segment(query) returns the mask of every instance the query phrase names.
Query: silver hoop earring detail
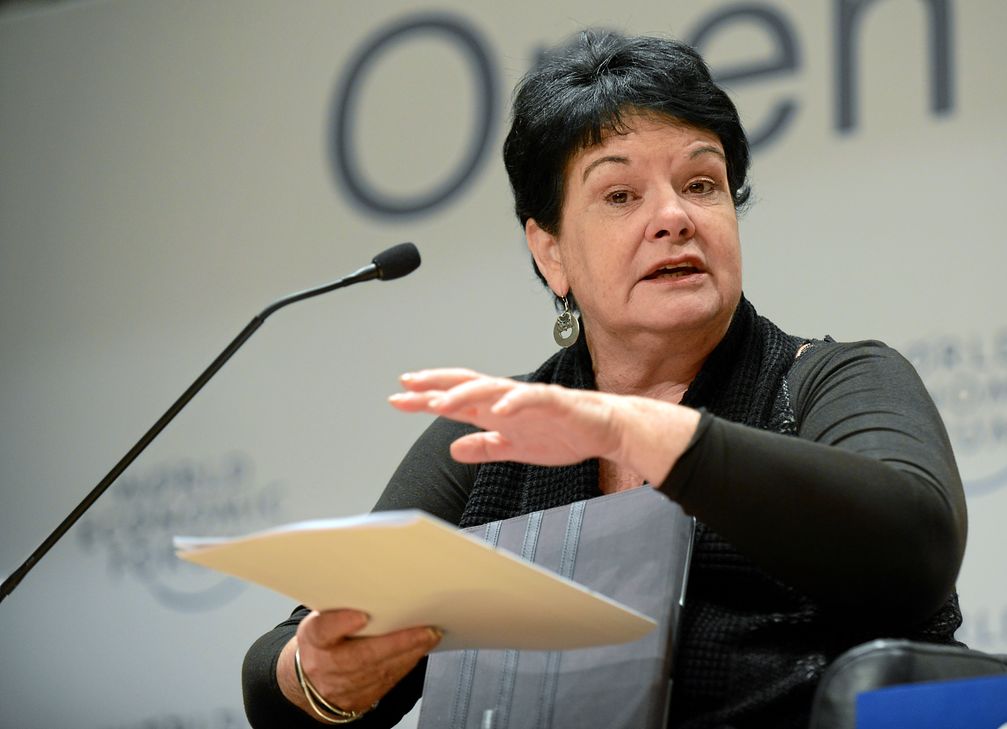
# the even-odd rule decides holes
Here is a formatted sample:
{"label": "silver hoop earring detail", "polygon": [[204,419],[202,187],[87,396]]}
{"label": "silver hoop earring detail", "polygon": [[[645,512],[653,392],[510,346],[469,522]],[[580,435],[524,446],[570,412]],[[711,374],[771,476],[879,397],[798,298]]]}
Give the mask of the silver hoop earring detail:
{"label": "silver hoop earring detail", "polygon": [[564,309],[558,316],[555,322],[553,332],[555,342],[561,347],[568,348],[575,344],[579,337],[580,331],[580,326],[578,318],[571,311],[567,297],[562,297]]}

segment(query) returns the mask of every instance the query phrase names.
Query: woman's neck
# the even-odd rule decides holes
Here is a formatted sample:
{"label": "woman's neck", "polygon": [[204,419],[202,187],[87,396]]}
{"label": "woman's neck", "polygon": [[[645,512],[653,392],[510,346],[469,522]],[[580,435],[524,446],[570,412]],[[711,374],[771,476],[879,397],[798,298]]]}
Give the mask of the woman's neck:
{"label": "woman's neck", "polygon": [[668,402],[678,403],[710,354],[724,336],[724,331],[677,335],[672,342],[652,334],[643,334],[631,337],[614,337],[585,328],[585,334],[592,359],[597,389],[605,392],[654,398]]}

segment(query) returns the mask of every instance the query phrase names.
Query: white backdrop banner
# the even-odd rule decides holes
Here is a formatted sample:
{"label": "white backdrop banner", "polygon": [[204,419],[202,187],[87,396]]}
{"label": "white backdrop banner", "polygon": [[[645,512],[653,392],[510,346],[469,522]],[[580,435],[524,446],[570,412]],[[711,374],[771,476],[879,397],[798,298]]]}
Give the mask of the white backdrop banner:
{"label": "white backdrop banner", "polygon": [[1001,299],[1007,256],[1002,223],[1007,8],[1000,0],[914,0],[710,1],[440,3],[234,0],[104,0],[6,9],[0,16],[0,443],[0,573],[9,574],[246,323],[273,299],[353,271],[390,244],[413,239],[422,250],[423,266],[406,280],[358,286],[279,311],[0,607],[0,727],[203,728],[243,727],[238,668],[247,645],[294,607],[287,600],[177,562],[169,546],[173,534],[232,534],[303,518],[367,511],[426,420],[397,414],[385,402],[402,370],[454,364],[506,375],[529,371],[551,353],[553,308],[529,264],[500,158],[510,90],[543,49],[588,24],[678,37],[696,44],[739,105],[754,143],[754,205],[741,220],[746,293],[760,311],[798,335],[887,340],[914,361],[947,420],[969,496],[971,535],[959,586],[966,622],[958,637],[977,648],[1007,653],[1007,587],[1002,570],[1007,514],[1007,321]]}

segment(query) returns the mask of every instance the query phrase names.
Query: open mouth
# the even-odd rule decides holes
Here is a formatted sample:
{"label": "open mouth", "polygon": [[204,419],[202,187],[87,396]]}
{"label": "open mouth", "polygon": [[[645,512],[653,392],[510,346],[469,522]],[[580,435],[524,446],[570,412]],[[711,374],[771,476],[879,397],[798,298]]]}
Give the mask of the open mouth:
{"label": "open mouth", "polygon": [[695,266],[690,264],[683,264],[679,265],[661,267],[650,274],[645,276],[643,280],[671,279],[680,278],[694,274],[701,273],[701,270]]}

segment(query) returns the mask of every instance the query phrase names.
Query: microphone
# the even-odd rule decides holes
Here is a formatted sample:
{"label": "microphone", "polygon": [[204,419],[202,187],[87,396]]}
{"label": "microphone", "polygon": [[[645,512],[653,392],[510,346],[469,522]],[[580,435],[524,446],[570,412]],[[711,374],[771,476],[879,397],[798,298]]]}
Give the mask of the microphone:
{"label": "microphone", "polygon": [[372,264],[377,270],[379,280],[392,280],[407,275],[416,269],[421,264],[419,253],[415,245],[411,243],[401,243],[379,254],[372,259]]}
{"label": "microphone", "polygon": [[0,601],[7,597],[35,565],[77,521],[216,373],[272,313],[292,303],[356,283],[373,279],[392,280],[409,274],[420,265],[420,256],[415,244],[406,242],[396,245],[376,255],[370,264],[343,278],[327,284],[290,295],[273,302],[252,319],[249,323],[111,470],[28,558],[25,562],[0,585]]}
{"label": "microphone", "polygon": [[[376,255],[370,264],[340,280],[342,285],[375,279],[384,280],[390,280],[402,277],[410,273],[420,265],[420,258],[418,250],[414,244],[408,242],[396,245]],[[326,291],[331,289],[322,286]]]}

